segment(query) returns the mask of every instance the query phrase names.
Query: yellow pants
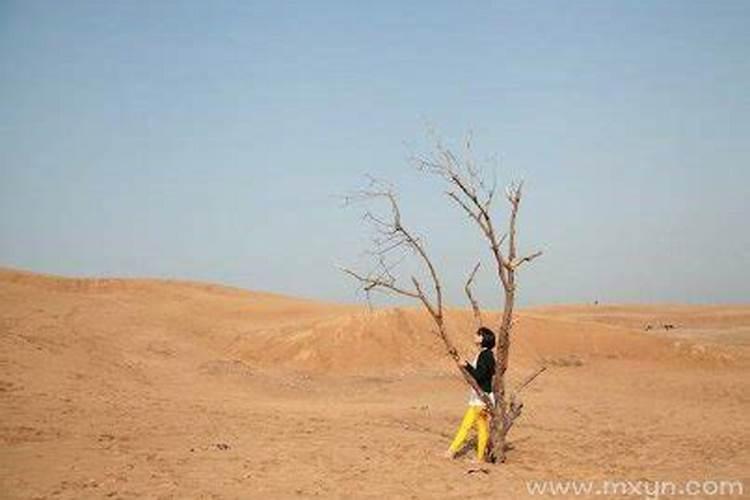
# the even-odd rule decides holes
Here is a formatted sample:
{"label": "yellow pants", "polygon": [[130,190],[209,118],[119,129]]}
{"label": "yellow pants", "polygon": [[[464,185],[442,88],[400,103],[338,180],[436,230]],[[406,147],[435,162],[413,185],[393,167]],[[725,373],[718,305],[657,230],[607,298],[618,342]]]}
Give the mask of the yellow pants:
{"label": "yellow pants", "polygon": [[466,440],[469,432],[474,425],[476,425],[477,431],[477,459],[480,461],[484,460],[486,450],[489,437],[489,417],[483,406],[469,406],[465,414],[454,439],[450,447],[450,451],[454,453],[458,452]]}

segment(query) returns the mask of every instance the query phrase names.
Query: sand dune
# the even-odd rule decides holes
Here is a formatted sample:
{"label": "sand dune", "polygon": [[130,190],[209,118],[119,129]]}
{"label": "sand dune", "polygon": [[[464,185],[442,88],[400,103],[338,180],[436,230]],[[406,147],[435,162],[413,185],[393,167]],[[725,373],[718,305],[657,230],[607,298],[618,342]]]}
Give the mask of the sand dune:
{"label": "sand dune", "polygon": [[[733,477],[746,480],[750,467],[748,422],[750,306],[553,306],[519,311],[513,346],[512,381],[543,363],[550,368],[527,393],[527,413],[514,431],[514,448],[508,464],[475,475],[467,457],[452,463],[439,458],[464,409],[465,390],[431,330],[429,319],[417,308],[366,309],[360,306],[332,304],[199,283],[141,279],[71,279],[0,268],[0,397],[3,421],[0,431],[0,496],[4,498],[250,498],[258,496],[455,497],[491,494],[498,499],[523,497],[526,479],[620,477],[666,479]],[[470,357],[473,319],[466,310],[450,310],[448,322],[461,351]]]}

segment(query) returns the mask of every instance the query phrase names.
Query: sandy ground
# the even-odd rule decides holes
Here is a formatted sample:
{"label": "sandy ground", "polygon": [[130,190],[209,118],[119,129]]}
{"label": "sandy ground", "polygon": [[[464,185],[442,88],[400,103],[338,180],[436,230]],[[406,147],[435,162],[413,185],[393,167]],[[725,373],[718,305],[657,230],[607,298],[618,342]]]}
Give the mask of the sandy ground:
{"label": "sandy ground", "polygon": [[[367,310],[359,307],[320,303],[203,284],[145,280],[73,280],[0,269],[0,497],[5,498],[400,498],[526,498],[528,480],[622,480],[638,481],[743,480],[746,498],[750,489],[750,306],[723,307],[653,306],[559,306],[520,310],[513,350],[512,382],[543,363],[549,368],[524,394],[526,411],[510,436],[514,448],[501,467],[472,464],[472,449],[453,462],[442,457],[464,411],[467,391],[444,357],[425,317],[416,309]],[[452,310],[449,323],[467,357],[472,324],[468,312]],[[644,498],[631,490],[621,498]]]}

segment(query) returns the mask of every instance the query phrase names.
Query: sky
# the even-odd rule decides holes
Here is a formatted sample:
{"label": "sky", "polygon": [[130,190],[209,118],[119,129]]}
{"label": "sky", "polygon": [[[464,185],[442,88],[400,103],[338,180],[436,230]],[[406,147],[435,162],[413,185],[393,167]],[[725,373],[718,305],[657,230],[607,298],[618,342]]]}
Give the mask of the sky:
{"label": "sky", "polygon": [[[433,150],[429,129],[455,148],[471,132],[477,157],[498,159],[493,174],[500,185],[523,179],[525,190],[519,221],[520,251],[544,250],[544,255],[519,273],[518,301],[523,305],[590,302],[749,303],[750,275],[750,1],[606,1],[428,2],[24,1],[0,0],[0,266],[73,276],[159,277],[198,280],[338,302],[363,301],[355,283],[337,268],[342,265],[367,270],[370,232],[362,219],[362,207],[342,207],[341,197],[366,185],[366,174],[391,181],[398,191],[405,223],[419,233],[439,270],[450,304],[464,305],[463,282],[478,258],[485,264],[477,282],[477,296],[486,308],[500,305],[500,293],[490,271],[489,252],[475,227],[445,198],[441,180],[416,172],[408,158]],[[493,213],[502,225],[508,212],[500,197]],[[400,275],[406,279],[413,265],[406,261]]]}

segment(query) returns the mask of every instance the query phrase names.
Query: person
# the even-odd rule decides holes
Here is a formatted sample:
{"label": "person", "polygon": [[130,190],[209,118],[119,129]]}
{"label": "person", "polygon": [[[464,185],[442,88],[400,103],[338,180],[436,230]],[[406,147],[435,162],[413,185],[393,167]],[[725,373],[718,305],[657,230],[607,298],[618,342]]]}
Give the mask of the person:
{"label": "person", "polygon": [[[454,439],[446,453],[447,457],[454,458],[463,445],[472,427],[476,426],[477,434],[477,461],[485,461],[486,452],[490,431],[489,421],[490,415],[483,401],[472,388],[469,400],[468,407]],[[480,349],[472,363],[465,362],[464,367],[473,377],[483,392],[494,403],[494,395],[492,391],[492,380],[495,374],[495,360],[493,351],[496,341],[494,332],[487,327],[480,327],[475,334],[474,342]]]}

